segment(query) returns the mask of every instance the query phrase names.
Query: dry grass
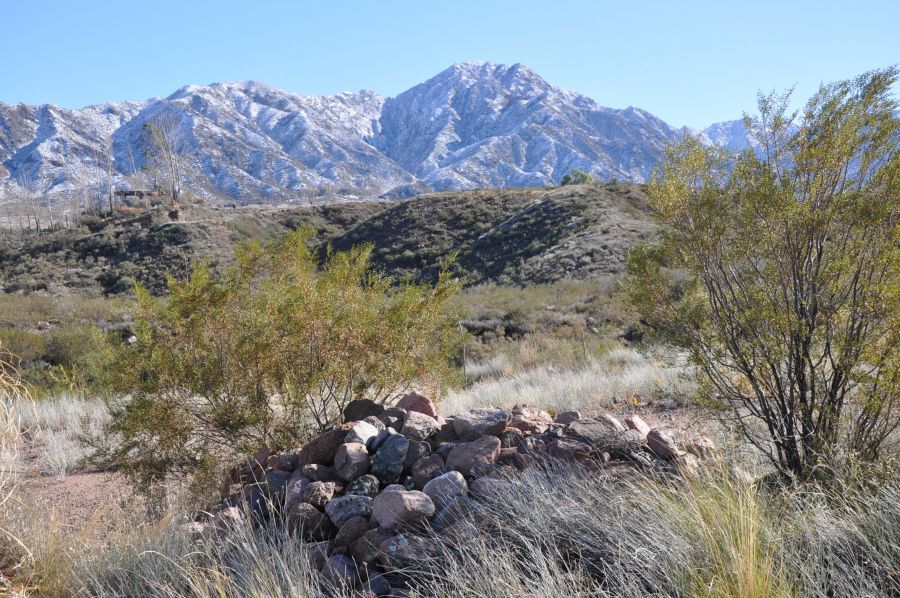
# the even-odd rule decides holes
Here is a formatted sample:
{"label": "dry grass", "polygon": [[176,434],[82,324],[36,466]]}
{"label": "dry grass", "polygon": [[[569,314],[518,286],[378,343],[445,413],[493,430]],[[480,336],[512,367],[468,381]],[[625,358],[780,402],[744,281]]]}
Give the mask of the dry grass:
{"label": "dry grass", "polygon": [[[693,383],[687,378],[684,364],[673,358],[666,359],[647,356],[632,349],[616,348],[580,367],[566,368],[543,366],[506,376],[485,379],[466,389],[450,392],[442,401],[441,408],[444,413],[460,413],[475,407],[491,406],[510,407],[518,402],[556,412],[608,406],[618,402],[633,404],[635,400],[661,399],[682,402],[693,393]],[[490,361],[473,369],[506,373],[503,369],[509,363],[501,357],[493,357]]]}

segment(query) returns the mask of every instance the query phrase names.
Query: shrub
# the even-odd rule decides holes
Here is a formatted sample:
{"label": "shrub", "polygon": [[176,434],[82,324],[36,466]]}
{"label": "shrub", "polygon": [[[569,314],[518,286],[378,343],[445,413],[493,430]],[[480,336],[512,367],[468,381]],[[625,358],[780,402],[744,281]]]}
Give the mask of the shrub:
{"label": "shrub", "polygon": [[455,328],[456,316],[444,307],[459,285],[442,274],[435,286],[397,284],[370,271],[371,247],[357,247],[347,252],[330,254],[321,271],[306,245],[308,233],[298,231],[267,251],[255,243],[237,250],[236,266],[217,278],[207,266],[199,265],[185,283],[170,279],[168,299],[156,300],[138,286],[137,343],[117,353],[111,371],[121,372],[116,386],[125,398],[110,399],[111,431],[124,439],[117,456],[121,466],[144,483],[167,473],[192,473],[232,451],[251,454],[261,447],[294,447],[313,428],[324,428],[335,422],[347,401],[364,397],[387,403],[413,383],[438,386],[451,371],[446,358],[461,338]]}
{"label": "shrub", "polygon": [[[747,128],[757,133],[762,155],[749,150],[737,156],[706,146],[692,135],[668,149],[666,160],[650,187],[650,200],[668,227],[661,247],[636,251],[632,259],[631,296],[650,322],[690,348],[705,376],[710,396],[733,411],[735,424],[781,471],[803,477],[857,460],[874,462],[900,423],[900,251],[897,240],[900,197],[900,122],[891,114],[897,104],[889,94],[899,72],[894,67],[824,87],[808,102],[795,132],[785,97],[760,97],[760,119],[746,119]],[[684,270],[691,277],[677,288],[667,284],[662,265]]]}
{"label": "shrub", "polygon": [[564,175],[561,181],[561,185],[565,186],[568,185],[589,184],[593,182],[593,177],[588,173],[580,169],[575,169]]}

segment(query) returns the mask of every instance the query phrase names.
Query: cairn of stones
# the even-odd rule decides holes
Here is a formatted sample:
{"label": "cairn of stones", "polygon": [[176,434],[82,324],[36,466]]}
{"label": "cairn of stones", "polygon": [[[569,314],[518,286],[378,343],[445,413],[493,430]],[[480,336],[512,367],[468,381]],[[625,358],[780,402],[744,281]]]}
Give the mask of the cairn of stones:
{"label": "cairn of stones", "polygon": [[502,526],[502,522],[476,518],[478,503],[514,490],[514,478],[527,468],[549,460],[579,463],[598,468],[627,467],[668,471],[678,476],[696,473],[697,457],[704,458],[714,449],[708,440],[680,449],[669,432],[651,428],[636,414],[621,421],[609,414],[589,419],[574,411],[553,415],[536,408],[519,405],[510,411],[484,407],[445,419],[437,413],[434,402],[422,394],[410,393],[389,408],[370,400],[352,400],[343,411],[345,423],[322,433],[298,450],[273,453],[261,451],[255,458],[231,470],[222,489],[223,502],[207,521],[188,524],[196,538],[220,538],[236,525],[280,525],[287,535],[305,543],[313,566],[333,585],[357,588],[361,596],[403,595],[402,582],[389,573],[437,556],[441,541],[460,541],[468,534]]}

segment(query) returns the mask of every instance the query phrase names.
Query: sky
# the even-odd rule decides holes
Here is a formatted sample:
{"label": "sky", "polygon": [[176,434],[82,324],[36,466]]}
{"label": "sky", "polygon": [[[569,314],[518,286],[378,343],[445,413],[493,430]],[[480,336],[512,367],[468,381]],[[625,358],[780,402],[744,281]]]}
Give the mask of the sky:
{"label": "sky", "polygon": [[677,126],[703,127],[754,110],[757,91],[794,89],[798,102],[810,96],[821,83],[848,78],[866,71],[900,63],[900,0],[696,2],[690,0],[558,1],[508,0],[238,1],[162,0],[144,1],[0,0],[4,59],[0,72],[0,102],[50,103],[73,108],[106,101],[166,96],[184,85],[233,80],[259,80],[295,93],[314,95],[371,89],[389,97],[425,80],[454,63],[475,60],[527,65],[553,84],[572,89],[612,108],[638,106]]}

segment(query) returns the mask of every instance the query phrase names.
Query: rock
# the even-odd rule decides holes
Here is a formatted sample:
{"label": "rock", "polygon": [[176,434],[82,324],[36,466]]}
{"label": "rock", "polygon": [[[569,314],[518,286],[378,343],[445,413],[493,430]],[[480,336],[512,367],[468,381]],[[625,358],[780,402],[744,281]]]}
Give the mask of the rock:
{"label": "rock", "polygon": [[646,440],[649,447],[654,454],[663,459],[671,461],[684,454],[678,447],[673,436],[667,431],[656,429],[652,429],[647,435]]}
{"label": "rock", "polygon": [[380,557],[380,545],[394,535],[386,530],[378,529],[371,529],[364,533],[362,537],[352,543],[349,548],[349,553],[357,563],[372,564]]}
{"label": "rock", "polygon": [[501,448],[518,448],[524,439],[522,431],[513,427],[508,427],[505,431],[501,433],[499,437],[501,440]]}
{"label": "rock", "polygon": [[385,487],[381,493],[388,492],[406,491],[406,489],[403,485],[399,484],[390,484]]}
{"label": "rock", "polygon": [[484,435],[498,436],[503,432],[512,415],[507,411],[499,409],[478,408],[457,416],[453,420],[454,429],[457,435],[464,440],[472,440]]}
{"label": "rock", "polygon": [[324,508],[334,497],[336,489],[334,482],[311,482],[306,487],[301,496],[302,501],[318,508]]}
{"label": "rock", "polygon": [[295,505],[303,500],[303,495],[311,481],[309,478],[301,474],[299,475],[295,472],[288,484],[286,491],[285,502],[285,506],[286,510],[290,510]]}
{"label": "rock", "polygon": [[386,427],[393,428],[398,432],[401,430],[405,420],[406,412],[404,409],[394,408],[387,409],[378,416],[380,420],[384,423]]}
{"label": "rock", "polygon": [[357,443],[368,446],[379,433],[379,429],[371,423],[364,421],[357,421],[352,424],[351,428],[344,437],[344,443]]}
{"label": "rock", "polygon": [[430,497],[423,492],[403,490],[399,491],[383,492],[374,498],[372,509],[372,517],[383,529],[395,529],[399,527],[420,524],[434,515],[435,506]]}
{"label": "rock", "polygon": [[452,418],[443,421],[443,423],[439,420],[440,428],[435,433],[432,438],[436,445],[440,446],[446,443],[458,441],[459,438],[455,430]]}
{"label": "rock", "polygon": [[593,451],[591,445],[576,439],[566,438],[552,438],[546,442],[546,450],[554,458],[566,461],[582,461],[589,458]]}
{"label": "rock", "polygon": [[242,487],[242,499],[252,518],[255,523],[261,523],[267,521],[271,513],[270,509],[271,501],[265,483],[254,483]]}
{"label": "rock", "polygon": [[304,446],[299,452],[299,463],[301,467],[308,464],[331,464],[335,453],[340,445],[344,443],[344,439],[347,433],[352,426],[345,424],[344,426],[322,433]]}
{"label": "rock", "polygon": [[189,538],[192,543],[197,543],[202,541],[211,535],[214,528],[210,525],[202,522],[194,521],[189,521],[179,526],[182,532]]}
{"label": "rock", "polygon": [[694,454],[688,453],[684,453],[675,459],[673,462],[681,474],[686,477],[697,477],[700,471],[698,458]]}
{"label": "rock", "polygon": [[371,473],[377,477],[382,483],[387,484],[398,482],[403,471],[407,451],[409,446],[409,442],[407,438],[399,434],[389,436],[381,445],[378,449],[373,460],[371,467]]}
{"label": "rock", "polygon": [[370,416],[379,416],[384,410],[383,406],[369,399],[357,399],[349,402],[343,410],[344,420],[347,422],[358,422]]}
{"label": "rock", "polygon": [[412,440],[420,441],[424,440],[434,433],[439,427],[437,422],[433,417],[414,411],[409,411],[406,416],[400,433],[408,438]]}
{"label": "rock", "polygon": [[382,430],[386,428],[385,424],[379,419],[375,416],[368,416],[362,420],[374,426],[378,431]]}
{"label": "rock", "polygon": [[437,476],[444,466],[444,459],[439,455],[433,454],[416,461],[412,466],[411,471],[413,479],[414,487],[421,490],[430,480]]}
{"label": "rock", "polygon": [[380,548],[381,552],[380,560],[388,566],[396,566],[413,565],[433,558],[440,554],[440,547],[436,540],[408,533],[403,533],[389,538],[381,543]]}
{"label": "rock", "polygon": [[292,472],[299,467],[299,454],[294,452],[290,453],[286,453],[269,455],[266,461],[267,468],[289,472]]}
{"label": "rock", "polygon": [[370,451],[374,452],[377,451],[388,437],[400,434],[392,428],[384,427],[380,429],[376,437],[373,439],[368,447]]}
{"label": "rock", "polygon": [[437,531],[441,531],[461,520],[464,520],[472,515],[472,509],[469,502],[461,497],[456,498],[437,511],[431,522],[431,526]]}
{"label": "rock", "polygon": [[396,407],[406,410],[408,412],[414,412],[423,414],[431,418],[437,418],[437,410],[432,400],[425,396],[416,392],[412,392],[399,399],[396,404]]}
{"label": "rock", "polygon": [[410,441],[406,457],[404,463],[404,469],[406,470],[410,469],[415,462],[431,454],[431,447],[427,442],[421,441]]}
{"label": "rock", "polygon": [[361,516],[355,516],[346,521],[339,529],[334,539],[334,544],[342,546],[349,546],[364,535],[369,530],[369,520]]}
{"label": "rock", "polygon": [[541,434],[547,430],[553,422],[553,418],[545,411],[533,407],[523,406],[516,406],[513,410],[511,419],[508,426],[519,430],[527,434]]}
{"label": "rock", "polygon": [[567,411],[556,415],[554,419],[554,423],[566,426],[578,420],[582,419],[580,412],[576,411]]}
{"label": "rock", "polygon": [[322,576],[332,585],[345,588],[349,587],[353,587],[358,584],[359,579],[356,567],[353,561],[349,558],[343,555],[334,555],[329,557],[321,571]]}
{"label": "rock", "polygon": [[638,431],[645,440],[651,430],[650,426],[639,416],[635,414],[628,417],[624,420],[627,427],[630,429]]}
{"label": "rock", "polygon": [[620,432],[625,432],[628,428],[624,425],[616,418],[612,415],[608,413],[601,415],[601,420],[609,424],[615,431]]}
{"label": "rock", "polygon": [[327,516],[309,503],[300,502],[287,513],[286,522],[288,532],[299,536],[305,541],[325,541],[334,533],[334,526]]}
{"label": "rock", "polygon": [[460,442],[449,442],[439,446],[435,453],[442,457],[445,461],[453,449],[460,444],[463,444]]}
{"label": "rock", "polygon": [[305,476],[314,481],[337,481],[339,478],[334,467],[329,465],[315,464],[310,464],[302,467],[300,471]]}
{"label": "rock", "polygon": [[487,463],[495,463],[499,457],[500,447],[500,439],[495,436],[483,436],[474,441],[460,444],[453,448],[447,458],[446,466],[461,473],[466,477],[470,476],[477,465]]}
{"label": "rock", "polygon": [[546,443],[550,438],[546,439],[542,437],[530,436],[525,438],[518,448],[518,452],[524,455],[538,456],[546,452]]}
{"label": "rock", "polygon": [[268,496],[272,503],[279,506],[284,504],[286,490],[289,482],[292,478],[292,473],[287,471],[279,470],[270,470],[265,473],[266,485],[266,489]]}
{"label": "rock", "polygon": [[484,477],[473,480],[469,487],[469,491],[471,495],[480,498],[489,498],[510,493],[514,490],[515,486],[510,482],[495,478]]}
{"label": "rock", "polygon": [[367,473],[369,466],[369,454],[364,444],[356,443],[345,443],[340,446],[335,455],[334,461],[338,476],[345,481],[351,481]]}
{"label": "rock", "polygon": [[379,573],[370,573],[367,578],[363,583],[363,588],[376,596],[380,596],[388,593],[391,589],[388,581],[385,576]]}
{"label": "rock", "polygon": [[306,542],[302,545],[306,552],[306,556],[312,568],[316,571],[320,571],[325,565],[328,559],[329,543],[328,541],[320,541],[316,542]]}
{"label": "rock", "polygon": [[345,493],[347,495],[357,495],[373,497],[378,494],[379,481],[376,477],[370,474],[366,474],[352,481]]}
{"label": "rock", "polygon": [[265,446],[257,451],[254,457],[230,469],[223,484],[222,493],[223,497],[230,493],[230,487],[234,484],[244,485],[258,482],[264,479],[265,464],[267,463],[270,452]]}
{"label": "rock", "polygon": [[371,514],[373,499],[367,496],[353,495],[343,495],[335,498],[329,502],[325,508],[325,511],[335,527],[339,528],[348,520],[353,517],[358,516],[368,517]]}
{"label": "rock", "polygon": [[461,473],[457,471],[450,471],[439,476],[429,481],[423,488],[423,492],[430,497],[436,509],[440,510],[449,504],[454,502],[459,498],[468,496],[468,485],[465,479]]}

